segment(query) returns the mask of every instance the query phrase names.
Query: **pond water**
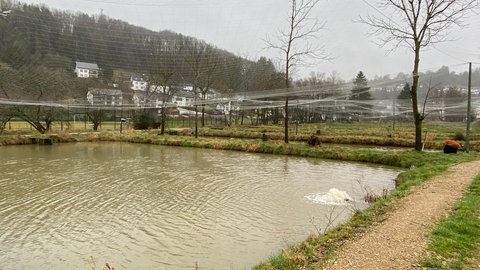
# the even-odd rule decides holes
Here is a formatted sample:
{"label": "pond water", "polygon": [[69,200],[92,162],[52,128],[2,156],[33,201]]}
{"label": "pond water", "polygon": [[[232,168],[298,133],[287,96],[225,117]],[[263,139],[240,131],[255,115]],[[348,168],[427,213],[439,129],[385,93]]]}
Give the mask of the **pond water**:
{"label": "pond water", "polygon": [[202,149],[119,143],[77,143],[49,146],[30,145],[0,147],[0,269],[101,269],[106,262],[118,269],[194,269],[196,263],[200,269],[248,269],[292,244],[303,241],[308,235],[319,232],[349,218],[353,209],[368,206],[361,199],[366,190],[377,193],[394,187],[394,179],[401,170],[395,168],[293,157]]}

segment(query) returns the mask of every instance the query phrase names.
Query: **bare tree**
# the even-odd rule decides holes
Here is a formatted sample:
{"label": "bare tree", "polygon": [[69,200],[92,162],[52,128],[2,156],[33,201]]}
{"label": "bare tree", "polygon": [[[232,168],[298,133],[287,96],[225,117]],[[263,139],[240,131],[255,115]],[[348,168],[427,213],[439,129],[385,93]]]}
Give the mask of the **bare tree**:
{"label": "bare tree", "polygon": [[151,92],[161,104],[160,133],[162,136],[165,132],[165,128],[167,115],[167,103],[172,101],[172,97],[176,94],[177,88],[173,86],[177,75],[176,73],[179,68],[178,54],[180,50],[180,46],[176,40],[166,40],[159,38],[153,39],[150,45],[150,56],[152,62],[149,67],[149,86],[146,93]]}
{"label": "bare tree", "polygon": [[194,134],[196,139],[198,136],[198,106],[197,102],[199,85],[201,84],[200,82],[202,75],[202,70],[203,58],[207,45],[204,41],[198,41],[190,39],[185,39],[182,47],[185,65],[188,67],[185,73],[186,79],[192,83],[192,91],[194,95],[195,121],[195,127]]}
{"label": "bare tree", "polygon": [[92,110],[86,112],[87,117],[89,118],[93,125],[93,129],[94,131],[98,131],[98,128],[101,124],[105,118],[106,114],[105,110],[104,110],[101,108],[96,108]]}
{"label": "bare tree", "polygon": [[201,71],[199,79],[199,84],[198,86],[200,91],[202,103],[201,126],[204,127],[205,125],[205,102],[207,98],[207,95],[212,86],[214,82],[217,78],[215,73],[217,69],[219,64],[218,60],[218,56],[214,55],[213,47],[207,45],[204,50],[200,51],[202,55],[201,56]]}
{"label": "bare tree", "polygon": [[[276,49],[282,53],[285,64],[285,87],[288,89],[291,85],[290,75],[293,70],[298,64],[307,64],[306,57],[310,60],[324,60],[328,58],[324,51],[323,47],[318,47],[312,46],[311,39],[316,38],[319,31],[324,29],[324,24],[311,17],[312,10],[320,0],[290,0],[291,9],[288,16],[288,28],[279,31],[279,35],[276,42],[266,41],[269,48]],[[288,93],[285,98],[285,111],[284,119],[285,135],[285,143],[288,143],[289,99]]]}
{"label": "bare tree", "polygon": [[410,92],[415,126],[415,150],[422,151],[422,124],[424,117],[419,110],[418,102],[419,69],[420,55],[422,48],[441,42],[446,41],[450,30],[455,25],[459,26],[462,25],[462,19],[466,13],[478,5],[478,0],[387,0],[380,3],[380,9],[384,11],[391,11],[390,16],[385,15],[382,17],[370,16],[359,19],[364,23],[369,25],[375,29],[375,34],[379,34],[383,36],[380,45],[393,44],[393,49],[404,46],[414,51],[413,80]]}
{"label": "bare tree", "polygon": [[51,106],[50,101],[55,100],[63,100],[67,95],[67,91],[68,87],[66,83],[67,74],[63,71],[55,71],[42,67],[25,67],[20,72],[20,78],[17,82],[19,88],[15,88],[8,92],[3,93],[10,99],[26,99],[30,101],[23,104],[13,106],[15,116],[27,122],[36,130],[40,133],[44,133],[50,131],[53,121],[58,119],[61,114],[61,108],[55,106]]}

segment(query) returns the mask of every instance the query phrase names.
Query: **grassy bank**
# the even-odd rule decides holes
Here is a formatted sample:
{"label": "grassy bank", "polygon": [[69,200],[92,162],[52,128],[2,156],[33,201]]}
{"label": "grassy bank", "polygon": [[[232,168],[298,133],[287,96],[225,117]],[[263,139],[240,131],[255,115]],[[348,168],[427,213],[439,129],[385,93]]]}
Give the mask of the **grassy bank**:
{"label": "grassy bank", "polygon": [[[268,261],[256,267],[255,269],[318,269],[345,241],[362,232],[371,224],[383,220],[391,207],[397,200],[407,195],[412,191],[412,187],[416,186],[436,175],[443,173],[450,166],[463,162],[480,159],[480,152],[451,154],[447,155],[439,151],[419,152],[408,149],[385,150],[377,148],[330,144],[313,147],[300,140],[285,144],[280,140],[261,141],[258,130],[250,131],[250,136],[238,136],[234,138],[219,135],[219,133],[236,132],[236,130],[221,129],[212,131],[217,133],[197,138],[192,137],[187,129],[169,133],[178,135],[158,135],[152,131],[136,132],[138,131],[86,133],[61,133],[53,135],[41,135],[50,137],[56,142],[69,142],[110,141],[205,148],[285,155],[291,155],[316,158],[341,160],[373,163],[399,167],[408,169],[397,177],[397,188],[385,197],[375,202],[369,209],[362,211],[358,210],[349,222],[339,226],[325,234],[310,236],[306,241],[290,247]],[[21,135],[5,135],[0,137],[0,141],[2,145],[31,143],[31,136]],[[272,126],[271,130],[263,130],[271,135],[277,128]],[[187,136],[179,136],[183,131]],[[238,132],[247,132],[243,130]]]}
{"label": "grassy bank", "polygon": [[422,262],[422,266],[436,269],[480,269],[480,176],[476,178],[462,198],[455,206],[453,212],[436,226],[432,232],[430,245],[428,249],[430,253],[428,258],[424,258]]}
{"label": "grassy bank", "polygon": [[[301,124],[297,126],[290,124],[289,141],[294,142],[306,142],[311,135],[320,132],[322,143],[355,145],[384,146],[405,147],[414,148],[415,132],[412,123],[398,123],[380,122],[346,123],[335,122],[333,123]],[[263,133],[271,140],[283,140],[284,125],[251,126],[247,125],[233,125],[232,127],[214,126],[199,128],[199,136],[204,137],[250,139],[260,139]],[[441,149],[445,139],[454,138],[464,145],[465,141],[465,123],[426,122],[423,126],[424,149]],[[53,127],[52,133],[80,133],[91,132],[91,127],[80,123],[68,125],[68,130],[65,124],[62,129],[58,124]],[[10,129],[4,131],[4,135],[29,134],[33,133],[32,129],[19,128],[28,124],[21,122],[13,122]],[[471,141],[471,148],[480,152],[480,123],[472,124]],[[191,135],[193,131],[193,127],[176,126],[170,123],[166,131],[171,134]],[[119,132],[120,124],[115,125],[111,123],[104,123],[99,132]],[[123,131],[131,131],[129,125],[125,125]]]}

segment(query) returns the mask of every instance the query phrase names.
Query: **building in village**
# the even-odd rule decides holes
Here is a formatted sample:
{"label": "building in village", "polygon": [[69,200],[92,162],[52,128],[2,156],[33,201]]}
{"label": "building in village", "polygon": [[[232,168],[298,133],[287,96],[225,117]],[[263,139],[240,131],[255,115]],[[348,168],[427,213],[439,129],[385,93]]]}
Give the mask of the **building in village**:
{"label": "building in village", "polygon": [[87,93],[87,100],[89,104],[95,106],[95,105],[100,106],[121,106],[123,103],[123,95],[121,90],[117,89],[107,89],[93,88],[89,88],[88,92]]}
{"label": "building in village", "polygon": [[[183,111],[193,112],[195,101],[201,105],[202,95],[200,89],[193,91],[193,86],[188,83],[178,83],[172,86],[172,91],[167,87],[152,85],[149,83],[148,76],[144,74],[132,73],[125,82],[128,84],[124,85],[130,90],[123,90],[117,89],[107,89],[89,88],[87,95],[87,100],[90,105],[115,106],[121,106],[122,104],[129,103],[136,107],[161,108],[168,108],[169,113],[181,115]],[[205,94],[206,100],[219,98],[220,94],[214,90],[208,90]],[[219,110],[219,104],[211,106],[215,110]],[[88,65],[78,65],[81,67],[88,67]],[[195,99],[195,94],[197,95]]]}
{"label": "building in village", "polygon": [[142,74],[143,75],[136,74],[132,74],[130,77],[130,89],[134,91],[146,91],[148,84],[146,76]]}
{"label": "building in village", "polygon": [[92,63],[80,62],[76,62],[75,72],[78,78],[98,78],[100,69],[96,63]]}

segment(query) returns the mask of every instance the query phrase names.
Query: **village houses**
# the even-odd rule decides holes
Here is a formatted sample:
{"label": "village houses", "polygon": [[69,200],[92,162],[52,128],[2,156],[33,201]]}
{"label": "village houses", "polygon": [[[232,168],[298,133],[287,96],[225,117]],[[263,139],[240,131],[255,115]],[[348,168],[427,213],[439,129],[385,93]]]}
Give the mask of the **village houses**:
{"label": "village houses", "polygon": [[[132,93],[122,93],[122,90],[115,87],[111,89],[107,88],[89,88],[87,94],[87,103],[93,106],[123,106],[126,97],[134,106],[141,107],[148,107],[161,108],[165,106],[175,108],[180,115],[183,110],[190,111],[186,108],[193,106],[195,101],[201,100],[200,94],[200,90],[196,91],[198,96],[195,100],[195,92],[192,85],[187,83],[181,83],[170,87],[176,87],[172,96],[165,96],[169,90],[168,86],[165,90],[163,86],[149,85],[147,76],[138,74],[132,74],[129,79],[129,87]],[[75,72],[79,78],[98,78],[99,69],[98,65],[94,63],[76,62],[76,67]],[[206,99],[218,98],[220,95],[216,90],[208,90],[205,96]],[[219,104],[213,108],[219,110]]]}

